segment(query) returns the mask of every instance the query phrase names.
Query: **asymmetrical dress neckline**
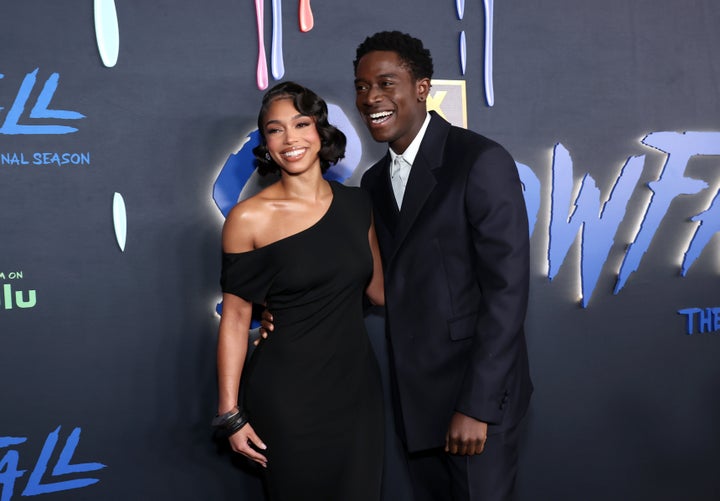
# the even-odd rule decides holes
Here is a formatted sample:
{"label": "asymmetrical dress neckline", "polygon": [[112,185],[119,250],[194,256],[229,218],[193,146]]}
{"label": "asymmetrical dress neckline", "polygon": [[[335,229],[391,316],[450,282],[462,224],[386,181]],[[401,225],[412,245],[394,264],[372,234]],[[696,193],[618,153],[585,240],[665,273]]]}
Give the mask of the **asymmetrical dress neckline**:
{"label": "asymmetrical dress neckline", "polygon": [[286,240],[302,236],[303,233],[310,232],[317,226],[321,225],[324,219],[329,217],[335,203],[336,195],[333,181],[329,181],[328,183],[331,189],[333,195],[327,209],[325,211],[320,217],[319,219],[309,226],[297,232],[290,234],[279,239],[248,251],[234,253],[231,252],[225,253],[231,255],[240,255],[258,251],[268,248],[281,243]]}

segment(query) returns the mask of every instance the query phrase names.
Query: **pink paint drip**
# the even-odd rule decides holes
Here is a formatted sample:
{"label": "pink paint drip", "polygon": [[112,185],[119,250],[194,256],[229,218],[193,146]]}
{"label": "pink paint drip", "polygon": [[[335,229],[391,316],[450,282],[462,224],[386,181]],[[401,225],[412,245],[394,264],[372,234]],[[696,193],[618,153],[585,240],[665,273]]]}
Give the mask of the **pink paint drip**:
{"label": "pink paint drip", "polygon": [[257,85],[260,90],[265,90],[268,86],[269,80],[264,41],[264,0],[255,0],[255,6],[257,23],[258,39],[258,54],[256,78],[257,80]]}
{"label": "pink paint drip", "polygon": [[299,0],[299,27],[301,32],[307,32],[311,30],[314,26],[314,20],[312,10],[310,4],[310,0]]}

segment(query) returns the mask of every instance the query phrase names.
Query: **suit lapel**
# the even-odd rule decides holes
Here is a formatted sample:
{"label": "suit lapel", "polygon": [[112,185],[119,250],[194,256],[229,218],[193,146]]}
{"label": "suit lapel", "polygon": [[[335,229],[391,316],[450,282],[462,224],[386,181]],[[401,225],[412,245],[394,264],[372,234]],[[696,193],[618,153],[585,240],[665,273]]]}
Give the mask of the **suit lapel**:
{"label": "suit lapel", "polygon": [[389,151],[384,158],[378,164],[378,169],[373,173],[375,177],[372,182],[373,187],[371,191],[377,214],[382,217],[382,221],[376,222],[376,226],[379,222],[386,226],[390,234],[394,236],[399,216],[399,210],[395,201],[389,175],[389,168],[391,161]]}
{"label": "suit lapel", "polygon": [[[435,112],[431,112],[431,119],[420,147],[411,169],[403,199],[403,203],[395,231],[395,251],[399,249],[416,220],[424,205],[437,183],[434,170],[442,167],[442,162],[445,141],[449,130],[450,124],[438,116]],[[394,196],[390,186],[388,198],[394,202]]]}

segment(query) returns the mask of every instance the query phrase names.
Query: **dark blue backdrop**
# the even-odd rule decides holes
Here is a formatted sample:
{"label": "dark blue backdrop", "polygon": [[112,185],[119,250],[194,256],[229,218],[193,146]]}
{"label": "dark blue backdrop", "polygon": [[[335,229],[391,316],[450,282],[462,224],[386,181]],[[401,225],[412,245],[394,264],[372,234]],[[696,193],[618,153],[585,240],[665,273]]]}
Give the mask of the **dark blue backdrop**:
{"label": "dark blue backdrop", "polygon": [[[454,0],[313,2],[314,28],[304,33],[298,27],[298,2],[281,2],[285,77],[313,88],[342,111],[360,140],[347,182],[356,185],[363,170],[384,151],[366,133],[355,112],[352,66],[355,48],[368,33],[397,28],[422,38],[435,56],[436,79],[465,83],[465,94],[433,94],[440,111],[460,117],[466,109],[467,126],[503,143],[521,165],[533,225],[531,304],[526,328],[536,389],[528,419],[518,489],[518,500],[719,499],[720,450],[720,288],[720,201],[713,204],[720,185],[720,5],[711,0],[499,1],[492,20],[494,104],[487,104],[484,64],[484,2],[468,2],[460,20]],[[217,175],[253,129],[262,92],[256,82],[258,40],[254,7],[251,2],[166,0],[117,2],[119,45],[117,64],[107,68],[100,58],[91,1],[5,1],[0,8],[0,242],[0,501],[43,495],[47,499],[262,499],[257,478],[212,437],[208,424],[216,406],[215,363],[221,214],[212,197]],[[271,65],[272,7],[265,1],[264,39]],[[382,356],[382,321],[369,320],[370,335]],[[393,472],[388,499],[402,499],[403,478]],[[463,76],[459,46],[461,31],[467,42],[467,67]],[[128,227],[122,250],[116,234],[125,213]],[[114,194],[123,196],[113,217]]]}

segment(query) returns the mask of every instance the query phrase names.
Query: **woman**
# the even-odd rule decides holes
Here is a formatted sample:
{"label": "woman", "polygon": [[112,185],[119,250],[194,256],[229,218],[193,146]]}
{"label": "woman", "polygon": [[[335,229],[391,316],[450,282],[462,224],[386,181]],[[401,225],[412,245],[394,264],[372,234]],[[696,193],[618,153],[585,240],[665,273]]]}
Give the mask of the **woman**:
{"label": "woman", "polygon": [[[344,155],[345,135],[327,122],[327,105],[313,91],[288,81],[275,86],[264,96],[258,119],[262,142],[254,151],[260,173],[279,171],[281,180],[232,208],[223,227],[223,310],[218,339],[219,406],[215,424],[229,433],[232,449],[265,467],[265,485],[271,500],[379,500],[383,442],[383,419],[381,389],[377,365],[363,323],[363,294],[376,304],[384,304],[382,270],[371,214],[370,200],[362,190],[323,180],[322,173]],[[260,343],[244,370],[252,303],[265,303],[274,315],[274,335]],[[243,404],[237,407],[241,375],[243,379]]]}

